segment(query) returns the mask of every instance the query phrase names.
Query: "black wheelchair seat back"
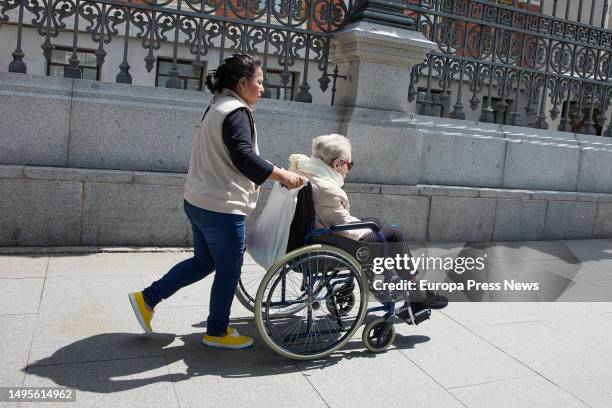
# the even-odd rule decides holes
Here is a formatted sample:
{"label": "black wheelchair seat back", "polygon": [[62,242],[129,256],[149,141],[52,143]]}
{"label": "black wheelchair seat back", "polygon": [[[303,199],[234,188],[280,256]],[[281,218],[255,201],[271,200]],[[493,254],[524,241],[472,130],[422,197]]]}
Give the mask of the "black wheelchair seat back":
{"label": "black wheelchair seat back", "polygon": [[291,223],[289,237],[286,252],[287,253],[302,247],[305,245],[305,238],[314,230],[315,222],[315,214],[312,187],[311,183],[307,182],[305,186],[300,189],[297,196],[297,201],[295,213]]}
{"label": "black wheelchair seat back", "polygon": [[315,229],[315,211],[312,185],[309,181],[298,193],[295,214],[292,220],[287,247],[287,253],[309,244],[324,244],[339,248],[349,253],[365,268],[371,267],[375,258],[393,256],[398,253],[404,254],[407,249],[404,243],[390,243],[382,242],[370,243],[356,240],[337,233],[349,229],[354,225],[363,225],[359,228],[367,227],[377,230],[381,227],[371,222],[351,224],[329,228]]}

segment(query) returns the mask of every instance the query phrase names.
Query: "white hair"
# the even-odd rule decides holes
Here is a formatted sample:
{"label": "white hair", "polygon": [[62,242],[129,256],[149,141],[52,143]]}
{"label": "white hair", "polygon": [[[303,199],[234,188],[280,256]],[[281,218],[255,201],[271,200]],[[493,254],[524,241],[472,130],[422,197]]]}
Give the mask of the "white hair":
{"label": "white hair", "polygon": [[351,143],[347,137],[337,134],[329,134],[327,135],[322,135],[314,138],[312,142],[312,156],[321,160],[331,166],[334,159],[348,160],[351,153]]}

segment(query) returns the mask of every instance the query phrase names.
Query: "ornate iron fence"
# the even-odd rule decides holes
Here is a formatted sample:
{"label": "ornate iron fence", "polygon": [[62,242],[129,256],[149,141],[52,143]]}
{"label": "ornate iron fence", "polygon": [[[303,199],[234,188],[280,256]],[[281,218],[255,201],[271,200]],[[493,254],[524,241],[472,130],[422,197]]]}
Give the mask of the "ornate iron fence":
{"label": "ornate iron fence", "polygon": [[27,69],[22,44],[24,24],[31,18],[31,24],[44,39],[42,46],[44,56],[49,62],[54,48],[53,39],[63,30],[72,31],[72,54],[63,76],[74,78],[81,78],[77,52],[79,36],[89,35],[98,46],[95,53],[98,67],[104,63],[107,53],[105,49],[117,35],[123,35],[123,59],[118,68],[116,83],[131,83],[129,39],[134,32],[148,53],[144,60],[147,71],[151,71],[156,60],[155,53],[166,40],[173,46],[172,66],[166,87],[180,88],[182,84],[178,77],[177,56],[180,44],[187,46],[192,57],[194,72],[200,72],[210,48],[219,48],[219,62],[226,53],[239,50],[262,55],[264,68],[268,68],[268,60],[275,57],[282,70],[280,76],[286,87],[291,76],[289,69],[303,58],[300,90],[296,97],[298,101],[311,102],[309,79],[309,63],[315,63],[321,75],[318,81],[322,91],[327,90],[330,80],[328,54],[332,34],[340,27],[353,3],[342,0],[92,0],[0,0],[0,24],[17,23],[16,47],[8,71],[25,73]]}
{"label": "ornate iron fence", "polygon": [[[610,0],[543,0],[537,1],[495,0],[407,0],[406,13],[412,17],[421,31],[439,47],[429,54],[425,62],[412,70],[409,101],[416,100],[419,112],[428,115],[438,114],[459,119],[466,119],[465,104],[469,104],[481,121],[547,128],[550,120],[559,119],[558,130],[601,135],[612,95],[612,63],[612,32],[607,29]],[[612,122],[608,120],[608,127],[603,135],[612,136]]]}

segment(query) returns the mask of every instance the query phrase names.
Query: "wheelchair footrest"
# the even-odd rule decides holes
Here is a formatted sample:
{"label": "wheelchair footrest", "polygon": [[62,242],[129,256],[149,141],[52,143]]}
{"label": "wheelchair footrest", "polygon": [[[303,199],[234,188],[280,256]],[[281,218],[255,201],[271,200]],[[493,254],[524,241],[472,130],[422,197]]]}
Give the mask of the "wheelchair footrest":
{"label": "wheelchair footrest", "polygon": [[412,306],[412,316],[410,316],[409,307],[411,306],[406,306],[402,307],[397,315],[402,320],[406,323],[410,325],[417,325],[424,321],[429,319],[431,314],[431,309],[424,307],[421,303],[416,305]]}
{"label": "wheelchair footrest", "polygon": [[422,322],[429,319],[431,314],[431,310],[429,309],[424,309],[414,314],[414,324],[417,325]]}

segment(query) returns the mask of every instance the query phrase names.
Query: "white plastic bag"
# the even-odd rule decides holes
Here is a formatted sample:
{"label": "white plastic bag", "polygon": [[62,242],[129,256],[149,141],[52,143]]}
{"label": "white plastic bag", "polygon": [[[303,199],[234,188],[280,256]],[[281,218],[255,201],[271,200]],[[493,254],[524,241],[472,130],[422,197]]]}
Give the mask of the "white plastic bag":
{"label": "white plastic bag", "polygon": [[277,182],[275,182],[267,202],[262,212],[257,220],[247,233],[247,252],[258,264],[267,270],[281,257],[285,254],[289,236],[290,226],[295,213],[298,192],[300,188],[289,190],[283,187]]}

